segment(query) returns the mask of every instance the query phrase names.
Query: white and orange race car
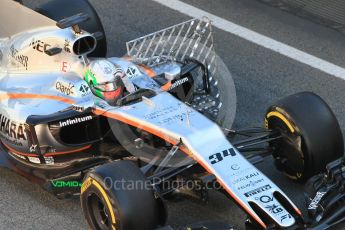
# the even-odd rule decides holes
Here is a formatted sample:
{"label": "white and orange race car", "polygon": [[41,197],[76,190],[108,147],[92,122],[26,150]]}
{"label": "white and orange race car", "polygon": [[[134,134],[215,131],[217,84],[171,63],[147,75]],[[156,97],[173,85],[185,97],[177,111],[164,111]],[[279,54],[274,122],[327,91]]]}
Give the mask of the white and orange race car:
{"label": "white and orange race car", "polygon": [[[14,1],[2,0],[0,10],[0,115],[1,165],[10,169],[41,185],[60,198],[76,195],[80,196],[82,209],[91,229],[156,229],[164,226],[166,219],[164,199],[178,194],[191,195],[205,201],[208,188],[216,188],[229,196],[248,214],[246,225],[247,229],[324,229],[338,223],[343,217],[342,208],[334,209],[342,197],[337,189],[342,162],[338,160],[328,166],[328,177],[316,176],[308,184],[309,206],[312,220],[306,221],[301,212],[284,193],[266,176],[254,166],[266,156],[272,155],[278,168],[291,178],[302,181],[323,171],[328,163],[343,156],[343,139],[337,120],[328,105],[314,93],[300,93],[281,100],[271,106],[265,116],[265,128],[252,128],[240,130],[227,129],[234,112],[233,93],[234,89],[228,76],[214,51],[211,22],[205,18],[191,20],[134,40],[127,43],[128,54],[121,58],[106,58],[106,42],[103,29],[96,12],[86,0],[55,0],[43,5],[34,11]],[[185,229],[200,229],[200,225],[194,225]]]}

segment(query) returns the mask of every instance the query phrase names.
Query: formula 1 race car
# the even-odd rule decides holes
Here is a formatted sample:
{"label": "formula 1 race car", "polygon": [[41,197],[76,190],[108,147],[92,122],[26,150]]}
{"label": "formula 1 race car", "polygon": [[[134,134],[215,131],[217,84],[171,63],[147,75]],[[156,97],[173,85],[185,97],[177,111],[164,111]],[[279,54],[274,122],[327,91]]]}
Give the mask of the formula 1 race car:
{"label": "formula 1 race car", "polygon": [[[1,150],[0,164],[40,185],[60,198],[80,196],[82,210],[91,229],[153,229],[164,228],[167,215],[163,200],[182,194],[207,199],[207,189],[216,187],[235,201],[248,214],[246,229],[325,229],[339,223],[344,217],[342,182],[343,161],[338,159],[343,156],[343,138],[338,122],[328,105],[318,96],[310,92],[299,93],[280,100],[269,108],[265,116],[265,128],[251,128],[239,130],[227,129],[232,109],[231,94],[234,90],[218,56],[214,53],[211,22],[207,19],[194,19],[126,43],[128,54],[122,58],[106,58],[106,42],[104,31],[96,12],[86,0],[52,0],[33,11],[15,1],[3,0],[0,9],[0,128]],[[307,186],[309,219],[303,217],[301,212],[277,186],[254,166],[269,155],[273,156],[277,168],[291,178],[303,182],[312,177]],[[187,229],[231,229],[227,226],[200,224],[184,227]],[[328,163],[327,176],[321,175]]]}

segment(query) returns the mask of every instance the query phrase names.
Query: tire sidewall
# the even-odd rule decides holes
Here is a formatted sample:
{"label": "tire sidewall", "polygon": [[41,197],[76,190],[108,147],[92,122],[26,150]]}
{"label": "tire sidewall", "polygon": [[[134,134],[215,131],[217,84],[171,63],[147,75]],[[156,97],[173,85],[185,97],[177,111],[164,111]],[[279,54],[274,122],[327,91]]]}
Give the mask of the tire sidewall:
{"label": "tire sidewall", "polygon": [[[325,170],[325,166],[330,162],[342,156],[344,150],[342,133],[338,122],[333,112],[326,102],[314,93],[306,92],[294,94],[277,102],[269,108],[265,116],[267,121],[267,115],[271,112],[279,112],[295,130],[294,135],[299,135],[301,138],[301,145],[304,161],[304,170],[302,176],[296,180],[304,181],[310,177]],[[269,127],[269,121],[268,119],[266,126],[274,129],[274,127]]]}
{"label": "tire sidewall", "polygon": [[[147,180],[138,167],[134,163],[127,161],[115,161],[98,167],[88,173],[81,189],[81,202],[84,214],[90,224],[88,209],[86,201],[90,190],[94,188],[93,183],[88,184],[88,180],[96,181],[104,191],[105,195],[109,200],[110,206],[114,212],[116,225],[116,230],[130,230],[153,229],[165,224],[166,218],[166,211],[164,206],[160,199],[155,197],[151,185]],[[145,187],[126,187],[128,184],[115,184],[118,182],[123,183],[132,182],[136,183],[145,184]],[[146,186],[148,183],[149,187]]]}
{"label": "tire sidewall", "polygon": [[[120,222],[120,214],[118,209],[117,208],[116,201],[109,191],[109,190],[105,189],[105,187],[102,181],[98,179],[96,179],[90,175],[84,180],[86,181],[91,180],[91,184],[86,187],[88,188],[83,189],[83,186],[85,186],[85,182],[83,184],[80,198],[81,202],[81,206],[85,217],[89,225],[92,229],[98,229],[95,225],[92,219],[91,214],[91,208],[89,205],[88,200],[89,202],[89,197],[94,194],[98,196],[102,201],[104,205],[106,205],[108,216],[112,217],[110,216],[112,211],[115,218],[115,223],[114,228],[108,228],[110,229],[114,229],[119,230],[123,229]],[[99,184],[103,189],[103,194],[99,189],[95,184],[95,182]],[[106,199],[108,199],[110,203],[110,207],[109,205],[107,205]]]}

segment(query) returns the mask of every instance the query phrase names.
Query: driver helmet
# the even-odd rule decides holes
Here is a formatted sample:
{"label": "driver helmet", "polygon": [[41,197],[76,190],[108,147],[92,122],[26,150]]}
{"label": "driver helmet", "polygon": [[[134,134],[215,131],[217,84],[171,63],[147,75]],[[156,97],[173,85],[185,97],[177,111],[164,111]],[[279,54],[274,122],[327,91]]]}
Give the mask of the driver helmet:
{"label": "driver helmet", "polygon": [[115,104],[122,96],[124,89],[124,85],[122,79],[125,75],[124,71],[120,68],[116,67],[113,63],[107,60],[95,60],[90,63],[87,70],[85,75],[85,79],[90,86],[92,92],[97,96],[105,100],[110,104]]}

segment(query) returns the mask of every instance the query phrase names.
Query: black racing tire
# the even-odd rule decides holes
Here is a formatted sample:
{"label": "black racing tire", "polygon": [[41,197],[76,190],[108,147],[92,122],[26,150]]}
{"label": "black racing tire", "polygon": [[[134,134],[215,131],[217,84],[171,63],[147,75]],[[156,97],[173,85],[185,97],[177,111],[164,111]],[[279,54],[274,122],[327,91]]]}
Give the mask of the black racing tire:
{"label": "black racing tire", "polygon": [[103,26],[99,17],[96,11],[90,3],[86,0],[50,0],[50,1],[37,7],[35,10],[41,14],[46,16],[56,21],[75,15],[79,13],[83,13],[87,14],[90,18],[89,20],[80,24],[81,28],[89,33],[102,32],[104,36],[103,38],[97,41],[97,45],[95,50],[87,56],[92,57],[106,57],[107,53],[107,44],[105,32]]}
{"label": "black racing tire", "polygon": [[[98,229],[105,230],[111,229],[122,230],[132,230],[155,229],[165,224],[166,218],[166,214],[164,206],[160,198],[156,199],[150,186],[146,187],[140,185],[148,185],[146,178],[135,164],[129,161],[116,161],[98,167],[88,173],[83,183],[81,190],[81,206],[85,217],[91,229],[98,230]],[[137,184],[142,188],[133,188]]]}
{"label": "black racing tire", "polygon": [[265,127],[271,130],[277,131],[284,137],[269,143],[274,151],[273,155],[277,168],[284,173],[290,178],[299,181],[304,181],[312,176],[324,171],[327,164],[343,156],[344,148],[342,133],[338,122],[332,110],[322,98],[315,94],[310,92],[302,92],[287,97],[270,106],[265,116]]}

